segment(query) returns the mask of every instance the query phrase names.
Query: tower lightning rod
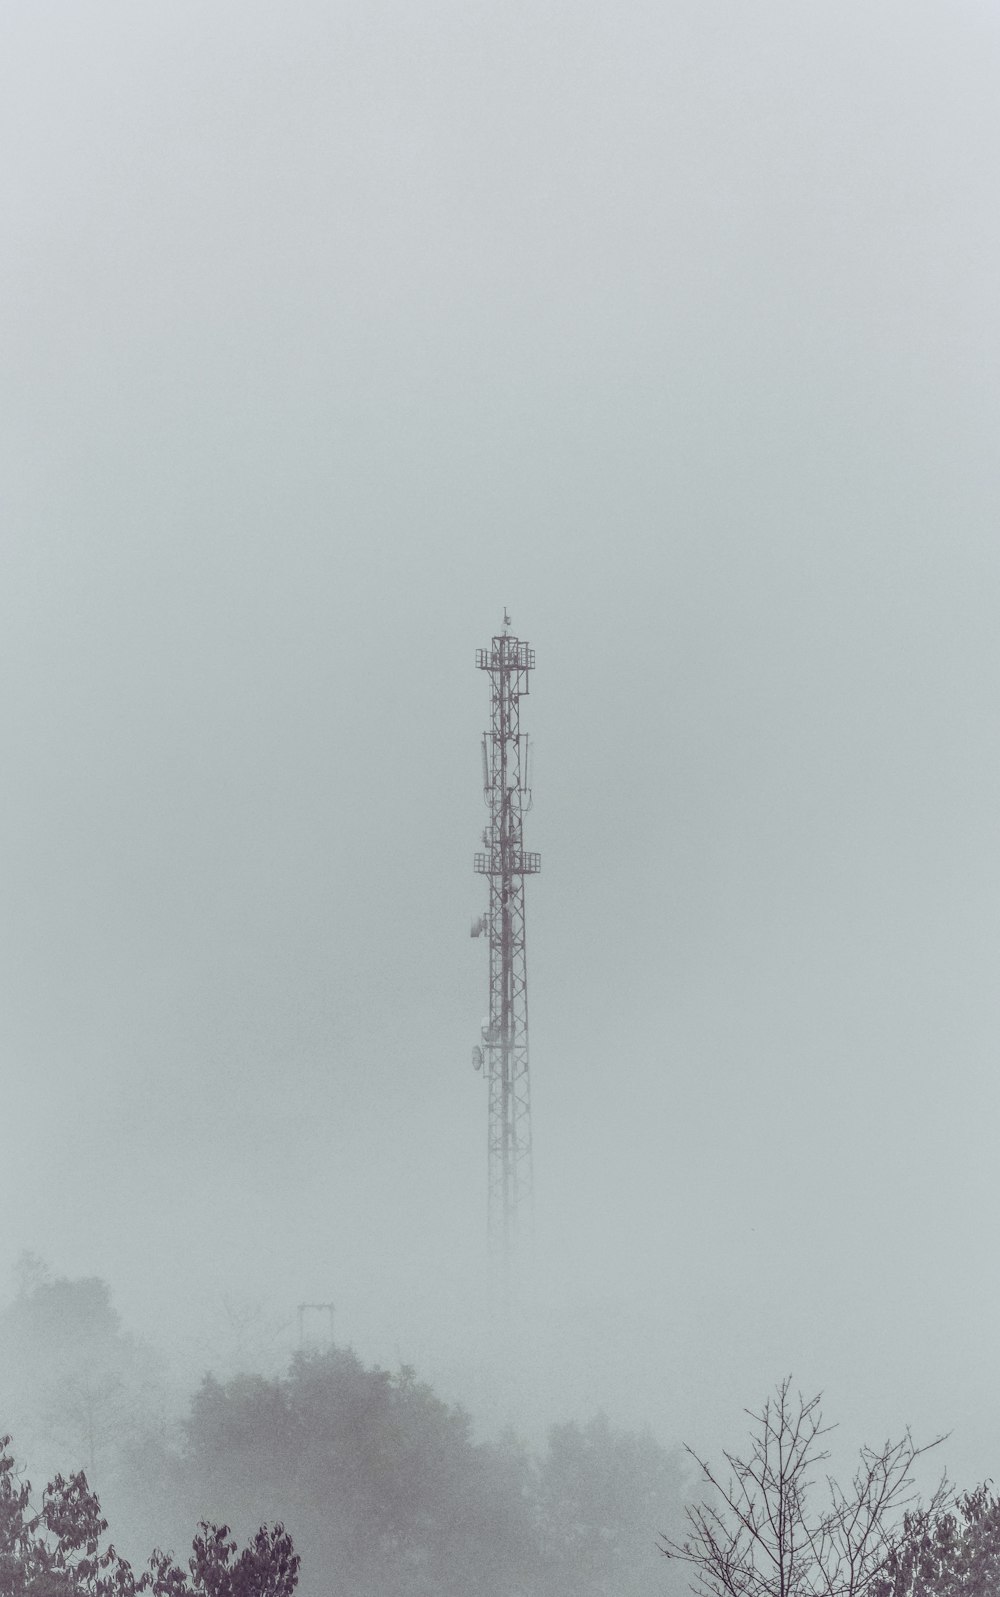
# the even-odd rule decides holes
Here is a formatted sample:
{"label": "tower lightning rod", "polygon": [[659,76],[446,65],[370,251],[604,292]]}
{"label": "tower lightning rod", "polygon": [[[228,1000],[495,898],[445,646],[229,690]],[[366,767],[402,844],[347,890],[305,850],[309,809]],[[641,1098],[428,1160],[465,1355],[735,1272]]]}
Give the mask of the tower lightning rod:
{"label": "tower lightning rod", "polygon": [[511,634],[511,620],[505,608],[503,630],[492,638],[490,648],[477,651],[476,666],[490,675],[491,726],[482,739],[483,790],[490,821],[482,833],[483,851],[475,855],[475,871],[489,879],[489,910],[472,925],[472,936],[489,936],[489,1013],[481,1029],[481,1041],[473,1051],[473,1065],[484,1072],[488,1088],[488,1228],[491,1246],[508,1262],[518,1229],[531,1198],[532,1169],[525,920],[525,877],[540,871],[540,855],[523,850],[523,816],[531,808],[527,736],[519,728],[520,699],[529,693],[529,675],[535,664],[534,649]]}

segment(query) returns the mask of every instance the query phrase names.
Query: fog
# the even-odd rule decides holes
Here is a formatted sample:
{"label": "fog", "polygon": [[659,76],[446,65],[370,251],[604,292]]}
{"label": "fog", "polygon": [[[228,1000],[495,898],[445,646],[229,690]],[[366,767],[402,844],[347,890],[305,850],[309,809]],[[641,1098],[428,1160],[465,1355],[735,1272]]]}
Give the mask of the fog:
{"label": "fog", "polygon": [[[855,1438],[950,1431],[946,1463],[963,1485],[996,1473],[1000,1397],[995,1368],[1000,879],[997,475],[1000,23],[986,3],[543,3],[147,3],[11,0],[0,23],[3,405],[0,631],[3,876],[0,918],[6,1136],[1,1272],[30,1248],[59,1274],[105,1278],[126,1324],[164,1349],[182,1381],[233,1359],[237,1323],[275,1369],[294,1347],[299,1302],[335,1301],[337,1336],[366,1360],[412,1364],[487,1431],[595,1413],[712,1450],[741,1432],[741,1414],[789,1370]],[[486,1095],[468,1060],[487,1002],[484,948],[467,934],[484,901],[471,862],[483,821],[478,745],[489,703],[474,655],[500,627],[505,605],[538,659],[521,722],[533,738],[535,803],[525,831],[544,868],[527,886],[536,1213],[516,1338],[498,1337],[486,1245]]]}

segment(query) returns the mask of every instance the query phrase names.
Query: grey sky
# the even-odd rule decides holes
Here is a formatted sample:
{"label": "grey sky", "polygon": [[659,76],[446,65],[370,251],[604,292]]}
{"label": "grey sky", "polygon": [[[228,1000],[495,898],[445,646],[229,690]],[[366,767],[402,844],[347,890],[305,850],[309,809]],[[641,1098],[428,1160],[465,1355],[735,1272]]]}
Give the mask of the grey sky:
{"label": "grey sky", "polygon": [[482,820],[477,743],[488,707],[473,661],[508,607],[539,661],[524,720],[535,741],[535,808],[527,825],[545,864],[527,904],[540,1278],[523,1418],[597,1408],[706,1444],[789,1368],[864,1434],[955,1429],[948,1458],[963,1479],[996,1472],[1000,1401],[995,1369],[1000,884],[997,470],[1000,13],[984,3],[365,4],[13,3],[0,24],[3,412],[0,662],[4,880],[0,924],[7,1118],[2,1266],[31,1246],[63,1272],[104,1274],[131,1324],[190,1338],[221,1293],[338,1301],[339,1327],[365,1357],[411,1357],[430,1375],[481,1398],[486,1101],[467,1061],[485,1005],[484,951],[467,936],[482,895],[470,865]]}

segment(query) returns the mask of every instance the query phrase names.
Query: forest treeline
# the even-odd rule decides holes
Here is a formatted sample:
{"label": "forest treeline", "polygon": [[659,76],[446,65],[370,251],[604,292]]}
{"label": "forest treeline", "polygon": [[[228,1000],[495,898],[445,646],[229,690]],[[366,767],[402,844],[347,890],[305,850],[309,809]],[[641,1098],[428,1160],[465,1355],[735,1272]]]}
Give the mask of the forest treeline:
{"label": "forest treeline", "polygon": [[[54,1280],[33,1260],[19,1268],[17,1293],[0,1315],[0,1597],[293,1597],[296,1587],[306,1597],[676,1597],[689,1587],[704,1597],[996,1597],[1000,1586],[1000,1501],[989,1484],[961,1496],[944,1479],[923,1505],[914,1493],[914,1467],[939,1444],[918,1445],[907,1430],[897,1441],[861,1449],[853,1478],[841,1485],[825,1474],[827,1428],[818,1397],[803,1398],[786,1379],[750,1419],[747,1449],[713,1461],[664,1449],[650,1433],[617,1429],[603,1416],[555,1425],[537,1453],[513,1435],[476,1441],[469,1418],[406,1368],[393,1372],[365,1365],[349,1347],[298,1354],[282,1374],[207,1375],[179,1411],[170,1407],[156,1354],[124,1330],[100,1279]],[[55,1478],[35,1501],[28,1490],[24,1464],[35,1479]],[[116,1540],[104,1541],[106,1512]]]}
{"label": "forest treeline", "polygon": [[475,1440],[469,1415],[444,1401],[408,1367],[394,1372],[368,1366],[348,1347],[297,1354],[282,1375],[239,1374],[223,1380],[208,1374],[179,1417],[170,1417],[156,1356],[122,1328],[105,1282],[52,1280],[38,1264],[22,1263],[16,1295],[0,1316],[0,1430],[13,1433],[15,1451],[35,1475],[81,1468],[96,1487],[118,1543],[139,1563],[153,1547],[187,1547],[200,1520],[227,1525],[243,1538],[263,1523],[283,1522],[300,1559],[299,1589],[305,1597],[453,1597],[657,1597],[686,1585],[658,1554],[657,1536],[678,1526],[684,1508],[680,1454],[667,1452],[650,1433],[618,1429],[601,1415],[552,1427],[545,1448],[535,1453],[512,1433],[491,1441]]}

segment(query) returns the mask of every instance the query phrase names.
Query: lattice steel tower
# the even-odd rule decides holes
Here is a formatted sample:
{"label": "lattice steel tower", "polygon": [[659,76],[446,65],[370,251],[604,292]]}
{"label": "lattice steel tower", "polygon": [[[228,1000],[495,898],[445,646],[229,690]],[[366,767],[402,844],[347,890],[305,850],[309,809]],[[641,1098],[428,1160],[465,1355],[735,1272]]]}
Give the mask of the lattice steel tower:
{"label": "lattice steel tower", "polygon": [[507,1256],[531,1194],[532,1177],[524,877],[540,870],[540,854],[523,851],[523,816],[531,806],[527,735],[519,729],[519,702],[529,692],[529,674],[535,663],[534,650],[510,633],[511,621],[505,610],[503,632],[493,637],[489,650],[477,650],[476,667],[489,673],[491,690],[491,724],[482,741],[483,789],[490,820],[482,835],[483,851],[475,855],[475,871],[489,878],[489,910],[472,926],[472,936],[489,935],[489,1014],[472,1058],[476,1068],[483,1069],[488,1085],[488,1195],[490,1239]]}

